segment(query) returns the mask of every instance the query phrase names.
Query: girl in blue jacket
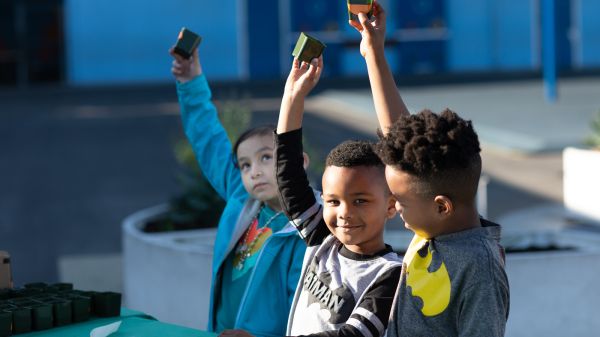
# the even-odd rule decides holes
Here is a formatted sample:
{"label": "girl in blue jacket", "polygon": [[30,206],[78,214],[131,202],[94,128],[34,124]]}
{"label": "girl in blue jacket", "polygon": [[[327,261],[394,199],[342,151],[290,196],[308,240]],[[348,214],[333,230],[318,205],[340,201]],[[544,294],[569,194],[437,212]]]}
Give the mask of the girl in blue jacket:
{"label": "girl in blue jacket", "polygon": [[241,135],[232,148],[225,131],[218,118],[215,106],[211,103],[211,92],[201,67],[197,48],[190,59],[185,59],[170,50],[170,54],[174,57],[171,71],[175,77],[184,131],[192,146],[203,173],[226,203],[218,227],[214,248],[208,327],[208,331],[221,332],[227,329],[243,329],[256,336],[284,336],[289,312],[300,273],[306,246],[282,212],[279,201],[274,170],[273,152],[274,148],[273,127],[261,127],[252,129]]}

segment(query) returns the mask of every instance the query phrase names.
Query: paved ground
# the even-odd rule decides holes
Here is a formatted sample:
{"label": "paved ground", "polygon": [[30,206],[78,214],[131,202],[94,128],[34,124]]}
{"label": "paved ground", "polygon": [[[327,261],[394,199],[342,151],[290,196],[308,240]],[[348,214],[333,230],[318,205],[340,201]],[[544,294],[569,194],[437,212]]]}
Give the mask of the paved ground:
{"label": "paved ground", "polygon": [[[180,191],[175,179],[177,165],[172,154],[172,144],[182,136],[175,93],[172,85],[159,87],[33,90],[29,92],[0,92],[0,249],[8,250],[13,256],[14,277],[17,284],[38,281],[72,280],[77,275],[88,275],[89,282],[113,289],[120,288],[121,219],[137,210],[163,202]],[[566,80],[561,88],[561,102],[553,107],[543,102],[541,83],[532,81],[497,84],[411,88],[401,88],[410,109],[430,107],[436,110],[447,105],[473,119],[484,144],[484,172],[491,177],[487,192],[487,214],[493,220],[533,206],[561,203],[562,185],[560,147],[578,142],[585,132],[591,115],[600,109],[600,79]],[[322,156],[343,139],[371,137],[374,127],[368,89],[348,91],[325,90],[307,102],[306,137],[312,147]],[[244,103],[252,108],[252,124],[275,121],[279,103],[280,87],[260,94]],[[232,95],[227,89],[214,90],[218,99]],[[236,97],[248,97],[238,93]]]}
{"label": "paved ground", "polygon": [[[473,121],[482,141],[495,148],[528,153],[559,151],[566,146],[579,145],[589,130],[589,124],[593,116],[600,112],[600,77],[563,79],[559,83],[559,100],[554,104],[547,103],[544,98],[542,81],[531,80],[496,83],[484,83],[405,88],[400,89],[405,102],[411,111],[416,112],[426,107],[437,112],[448,107]],[[340,91],[330,90],[324,92],[313,102],[313,106],[320,107],[334,117],[340,116],[353,117],[340,119],[355,121],[354,125],[362,129],[372,129],[374,110],[368,89]]]}

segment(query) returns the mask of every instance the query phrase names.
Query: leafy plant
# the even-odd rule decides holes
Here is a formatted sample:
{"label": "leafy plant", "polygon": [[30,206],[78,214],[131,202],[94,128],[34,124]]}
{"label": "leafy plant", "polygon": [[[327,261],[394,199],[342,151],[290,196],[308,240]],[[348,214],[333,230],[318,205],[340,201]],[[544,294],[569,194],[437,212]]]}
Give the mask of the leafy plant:
{"label": "leafy plant", "polygon": [[[174,155],[180,167],[176,177],[183,190],[182,194],[174,197],[169,202],[169,209],[163,217],[147,223],[144,231],[149,232],[159,232],[214,227],[217,223],[224,207],[225,203],[208,182],[200,170],[192,148],[188,140],[184,138],[177,141],[174,146]],[[218,105],[219,117],[223,126],[232,142],[249,126],[251,110],[238,101],[229,100]]]}
{"label": "leafy plant", "polygon": [[599,111],[591,123],[592,134],[591,134],[585,139],[585,143],[590,146],[597,149],[600,149],[600,111]]}

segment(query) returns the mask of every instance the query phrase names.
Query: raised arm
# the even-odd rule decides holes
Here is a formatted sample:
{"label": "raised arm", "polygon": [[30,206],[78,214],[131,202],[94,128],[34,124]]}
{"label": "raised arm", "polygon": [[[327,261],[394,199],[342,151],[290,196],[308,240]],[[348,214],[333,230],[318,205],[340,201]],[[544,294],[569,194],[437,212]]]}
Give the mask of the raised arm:
{"label": "raised arm", "polygon": [[305,98],[318,82],[323,68],[323,61],[322,56],[317,59],[313,59],[310,64],[294,59],[291,71],[287,79],[282,100],[277,128],[277,133],[279,134],[298,129],[302,127],[302,119],[304,111],[304,102]]}
{"label": "raised arm", "polygon": [[281,202],[284,211],[309,246],[319,244],[328,233],[326,226],[322,224],[322,206],[318,203],[308,180],[303,164],[302,129],[302,118],[304,111],[304,100],[306,96],[319,80],[322,68],[322,57],[318,59],[313,59],[311,65],[295,60],[287,80],[280,110],[276,138],[276,173]]}
{"label": "raised arm", "polygon": [[386,13],[378,2],[373,2],[373,19],[369,19],[364,13],[359,13],[359,18],[360,22],[350,20],[349,23],[361,33],[360,53],[365,59],[376,112],[381,130],[385,135],[392,123],[402,115],[408,115],[409,113],[401,97],[395,84],[394,79],[384,54],[384,50],[386,23]]}
{"label": "raised arm", "polygon": [[183,128],[204,175],[221,197],[227,200],[233,197],[243,197],[247,193],[243,187],[240,172],[234,165],[231,143],[222,125],[218,118],[216,109],[211,100],[211,91],[202,70],[197,48],[190,59],[185,59],[173,52],[171,47],[170,53],[174,58],[171,71],[177,81],[177,92],[180,105]]}

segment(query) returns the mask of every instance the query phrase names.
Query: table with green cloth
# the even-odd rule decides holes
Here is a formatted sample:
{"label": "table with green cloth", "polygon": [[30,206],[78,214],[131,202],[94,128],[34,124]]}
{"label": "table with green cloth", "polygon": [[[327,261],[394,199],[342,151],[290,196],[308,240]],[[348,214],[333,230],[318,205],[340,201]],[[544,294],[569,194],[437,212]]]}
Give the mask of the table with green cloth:
{"label": "table with green cloth", "polygon": [[152,317],[141,312],[130,310],[122,307],[120,316],[116,317],[101,318],[95,317],[87,321],[49,329],[14,335],[16,337],[89,337],[92,329],[116,322],[121,321],[122,323],[117,331],[109,335],[111,337],[126,337],[124,336],[152,337],[216,337],[215,333],[208,332],[157,321]]}

